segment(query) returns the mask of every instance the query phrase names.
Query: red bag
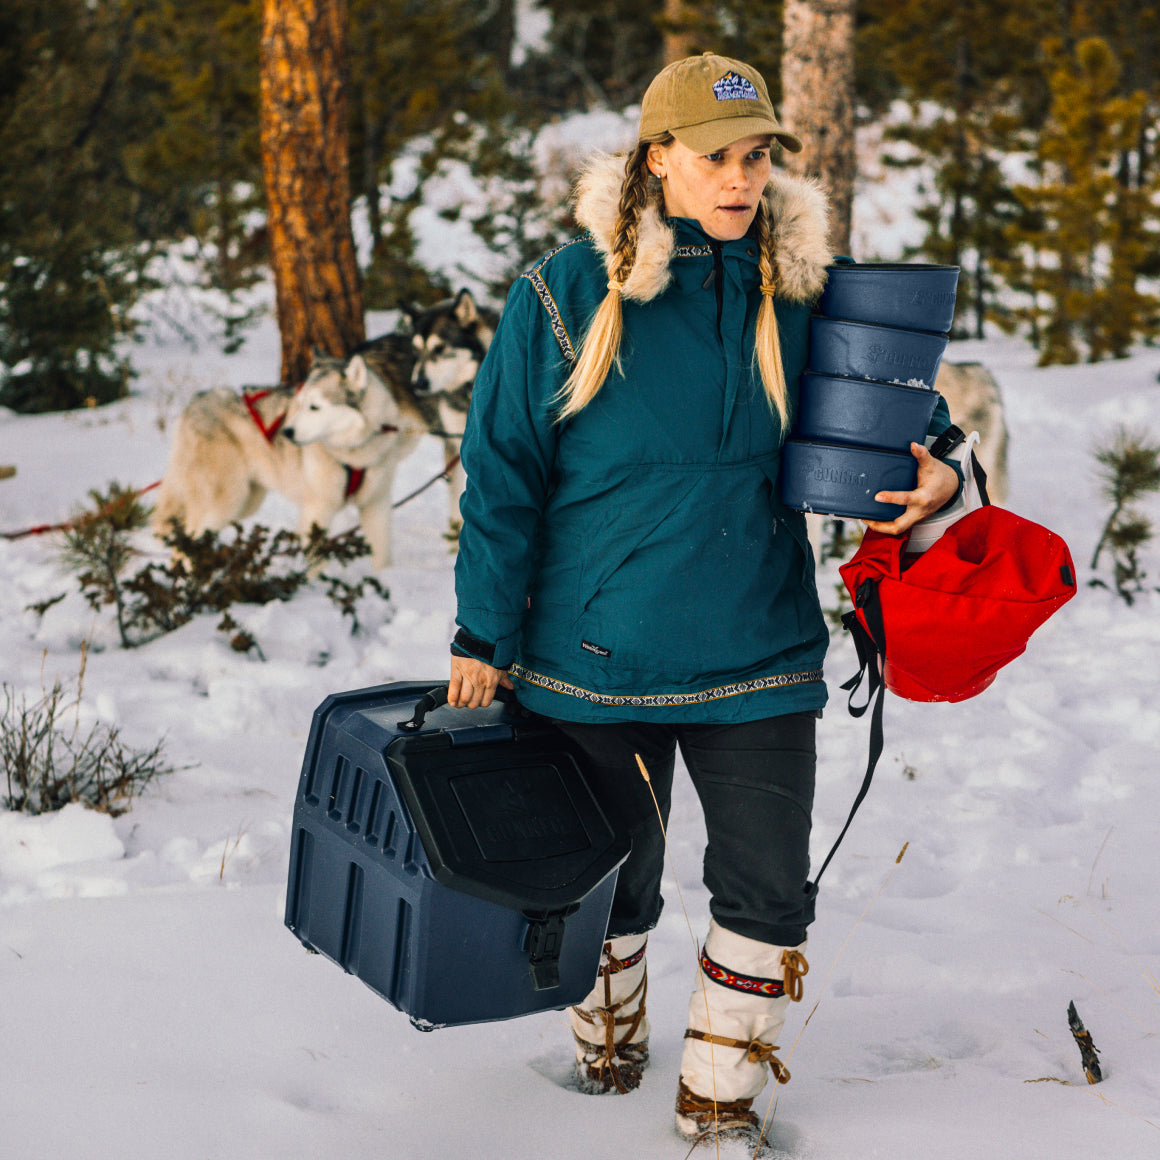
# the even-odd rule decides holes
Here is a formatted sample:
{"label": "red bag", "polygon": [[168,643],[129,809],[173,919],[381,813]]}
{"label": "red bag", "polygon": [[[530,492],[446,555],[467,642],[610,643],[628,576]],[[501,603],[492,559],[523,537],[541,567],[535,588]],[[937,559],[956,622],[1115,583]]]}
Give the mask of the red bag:
{"label": "red bag", "polygon": [[1052,531],[998,507],[986,506],[969,514],[947,529],[923,554],[909,558],[904,555],[906,539],[868,531],[854,557],[839,569],[856,609],[844,619],[857,638],[861,633],[849,622],[855,620],[884,661],[882,673],[887,689],[913,701],[960,701],[979,694],[992,683],[998,670],[1021,654],[1033,632],[1076,593],[1075,568],[1066,542]]}
{"label": "red bag", "polygon": [[[906,556],[907,539],[868,531],[853,558],[839,569],[856,608],[843,617],[843,625],[853,633],[861,670],[841,687],[850,691],[850,713],[860,718],[874,702],[867,771],[846,822],[807,893],[816,896],[817,883],[838,848],[870,786],[883,746],[882,714],[885,688],[909,700],[958,702],[979,694],[992,683],[998,670],[1021,654],[1033,632],[1076,593],[1075,568],[1066,542],[1050,530],[990,504],[973,511],[952,524],[921,555]],[[869,681],[867,703],[855,707],[852,700],[864,677]]]}
{"label": "red bag", "polygon": [[843,619],[857,638],[865,632],[874,651],[883,659],[882,674],[886,687],[899,696],[916,701],[960,701],[976,695],[991,684],[998,670],[1024,652],[1031,634],[1076,593],[1075,568],[1065,541],[1050,530],[1002,509],[988,505],[965,516],[945,531],[921,556],[905,556],[906,539],[868,531],[854,557],[839,569],[856,609]]}

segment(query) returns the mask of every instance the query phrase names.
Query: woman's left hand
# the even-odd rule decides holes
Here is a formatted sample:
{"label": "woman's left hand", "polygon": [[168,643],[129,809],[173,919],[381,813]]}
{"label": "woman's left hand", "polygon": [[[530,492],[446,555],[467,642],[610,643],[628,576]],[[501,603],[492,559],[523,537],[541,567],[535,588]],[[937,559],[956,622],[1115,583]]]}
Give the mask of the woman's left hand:
{"label": "woman's left hand", "polygon": [[899,504],[906,507],[906,511],[892,521],[864,521],[874,531],[894,535],[906,532],[916,523],[941,509],[958,491],[960,480],[954,468],[932,456],[924,445],[912,441],[911,452],[918,461],[916,489],[909,491],[885,491],[877,493],[874,498],[877,502]]}

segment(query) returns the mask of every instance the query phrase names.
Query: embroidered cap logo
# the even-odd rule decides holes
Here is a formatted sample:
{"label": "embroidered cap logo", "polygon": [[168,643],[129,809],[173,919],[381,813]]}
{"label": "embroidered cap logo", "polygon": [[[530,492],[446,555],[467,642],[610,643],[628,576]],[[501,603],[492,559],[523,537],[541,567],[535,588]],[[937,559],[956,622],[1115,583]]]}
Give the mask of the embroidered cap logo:
{"label": "embroidered cap logo", "polygon": [[788,151],[800,152],[803,144],[798,137],[785,131],[777,120],[766,86],[759,72],[741,61],[711,53],[670,62],[651,82],[642,99],[638,141],[659,141],[669,133],[683,145],[701,154],[717,151],[731,142],[758,135],[769,135]]}
{"label": "embroidered cap logo", "polygon": [[759,100],[759,95],[753,83],[736,72],[731,71],[714,83],[713,90],[717,101],[742,100],[750,100],[755,101]]}

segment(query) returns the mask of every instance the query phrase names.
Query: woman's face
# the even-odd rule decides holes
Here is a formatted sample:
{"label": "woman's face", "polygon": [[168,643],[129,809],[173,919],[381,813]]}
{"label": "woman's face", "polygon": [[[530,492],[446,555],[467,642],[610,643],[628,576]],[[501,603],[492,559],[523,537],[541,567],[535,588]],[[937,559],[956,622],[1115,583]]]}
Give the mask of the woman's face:
{"label": "woman's face", "polygon": [[701,155],[677,141],[665,146],[653,143],[648,150],[647,163],[650,171],[661,179],[667,215],[696,219],[710,237],[722,241],[737,240],[746,234],[755,217],[762,193],[771,173],[771,136],[754,136],[737,141],[713,153]]}

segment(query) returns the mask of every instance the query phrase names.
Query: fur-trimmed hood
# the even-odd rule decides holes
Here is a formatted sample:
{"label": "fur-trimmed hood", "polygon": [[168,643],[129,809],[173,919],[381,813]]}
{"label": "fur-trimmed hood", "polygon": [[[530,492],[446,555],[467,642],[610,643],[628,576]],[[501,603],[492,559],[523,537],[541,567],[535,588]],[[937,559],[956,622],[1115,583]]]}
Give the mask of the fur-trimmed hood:
{"label": "fur-trimmed hood", "polygon": [[[818,181],[774,170],[762,196],[775,224],[777,296],[798,303],[813,302],[820,294],[826,282],[826,267],[833,259],[827,242],[828,200]],[[608,269],[611,260],[612,242],[624,172],[623,158],[600,153],[588,162],[578,181],[575,192],[575,216],[580,225],[591,233]],[[621,292],[628,299],[645,303],[663,292],[671,280],[670,262],[676,243],[674,229],[666,220],[655,201],[650,201],[640,224],[637,258]]]}

